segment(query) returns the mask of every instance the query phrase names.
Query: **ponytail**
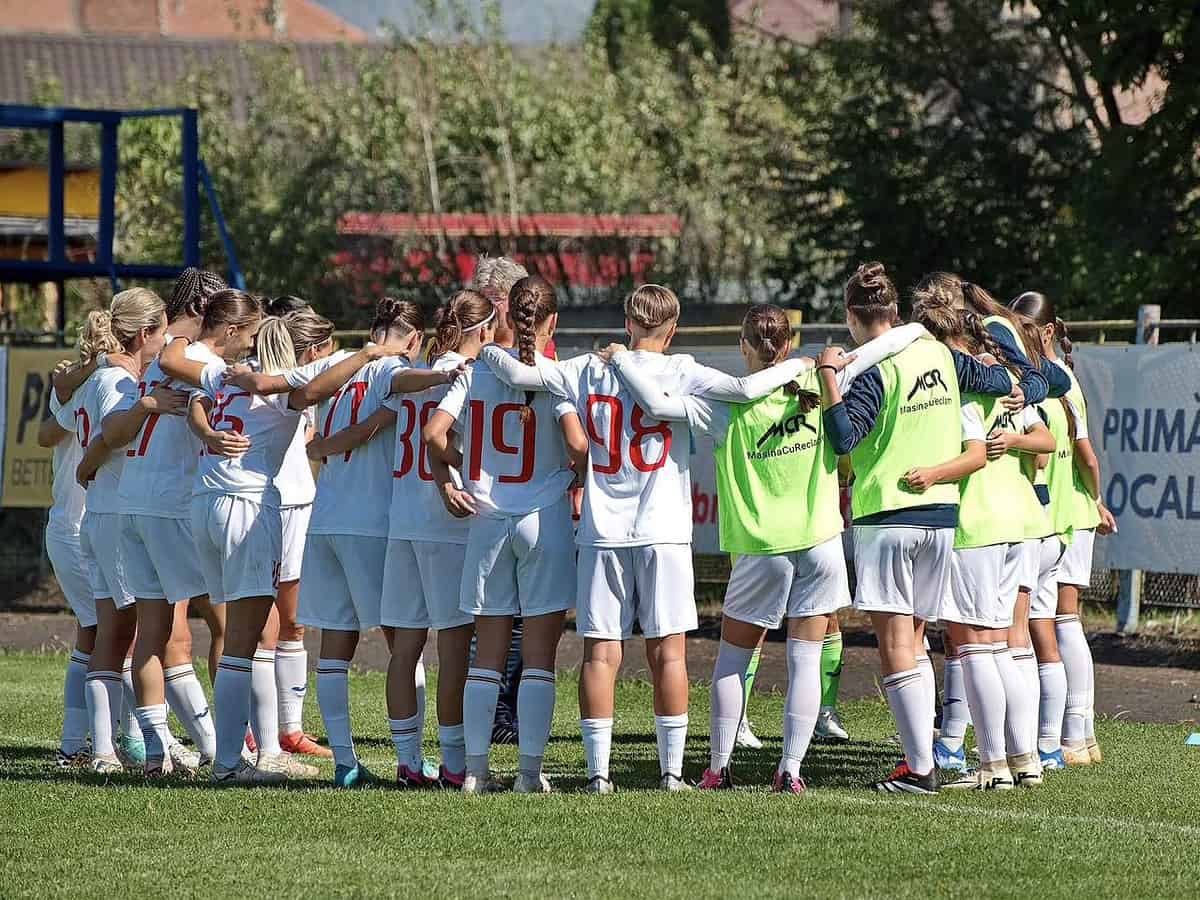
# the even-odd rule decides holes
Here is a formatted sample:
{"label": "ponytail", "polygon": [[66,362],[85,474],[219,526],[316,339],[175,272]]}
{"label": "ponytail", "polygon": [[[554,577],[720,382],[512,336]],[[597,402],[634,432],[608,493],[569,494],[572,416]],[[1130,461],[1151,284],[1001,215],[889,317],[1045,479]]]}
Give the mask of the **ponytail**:
{"label": "ponytail", "polygon": [[270,376],[296,367],[296,358],[294,344],[286,323],[282,317],[271,316],[264,319],[259,328],[256,338],[256,351],[262,371]]}
{"label": "ponytail", "polygon": [[[1046,295],[1031,291],[1020,295],[1010,303],[1010,308],[1025,321],[1029,323],[1034,331],[1048,325],[1052,326],[1055,337],[1063,351],[1064,361],[1069,369],[1074,369],[1072,354],[1073,344],[1067,334],[1066,324],[1057,316],[1053,301]],[[1076,440],[1076,427],[1070,404],[1065,396],[1059,398],[1067,419],[1069,436],[1072,443]],[[1039,349],[1041,336],[1039,332],[1038,337]]]}
{"label": "ponytail", "polygon": [[192,267],[185,269],[176,279],[170,299],[167,305],[168,323],[173,322],[180,318],[202,316],[209,300],[216,292],[227,288],[227,284],[219,275]]}
{"label": "ponytail", "polygon": [[91,310],[78,332],[77,345],[80,362],[85,366],[101,353],[120,353],[123,348],[113,333],[111,315],[108,310]]}
{"label": "ponytail", "polygon": [[486,326],[496,318],[493,304],[479,291],[467,289],[454,294],[437,310],[434,320],[434,335],[428,348],[427,359],[430,364],[447,352],[458,350],[467,335]]}
{"label": "ponytail", "polygon": [[1068,336],[1066,324],[1061,318],[1055,317],[1054,322],[1056,337],[1062,349],[1065,362],[1070,369],[1074,370],[1073,353],[1073,343]]}

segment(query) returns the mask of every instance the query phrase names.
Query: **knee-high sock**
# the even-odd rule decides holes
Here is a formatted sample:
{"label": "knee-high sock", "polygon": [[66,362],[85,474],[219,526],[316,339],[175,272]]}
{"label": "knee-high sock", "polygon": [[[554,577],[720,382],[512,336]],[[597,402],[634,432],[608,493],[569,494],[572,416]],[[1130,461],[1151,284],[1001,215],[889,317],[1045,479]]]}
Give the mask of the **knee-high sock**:
{"label": "knee-high sock", "polygon": [[250,722],[260,753],[270,756],[280,754],[278,713],[279,703],[275,679],[276,657],[275,651],[259,648],[255,653],[252,668],[252,680]]}
{"label": "knee-high sock", "polygon": [[733,751],[737,734],[744,711],[745,691],[742,682],[755,649],[738,647],[723,640],[719,644],[717,659],[714,668],[711,695],[711,728],[710,769],[715,772],[727,766]]}
{"label": "knee-high sock", "polygon": [[215,727],[207,698],[192,665],[188,663],[164,669],[165,694],[168,705],[182,723],[202,756],[212,760],[215,754]]}
{"label": "knee-high sock", "polygon": [[488,760],[496,705],[499,697],[501,676],[499,671],[471,666],[468,671],[464,692],[463,706],[464,720],[465,762],[467,772],[479,778],[486,778],[488,774]]}
{"label": "knee-high sock", "polygon": [[677,715],[655,716],[656,737],[660,762],[660,775],[670,774],[682,778],[683,761],[689,718],[687,713]]}
{"label": "knee-high sock", "polygon": [[1086,744],[1087,732],[1087,716],[1094,685],[1093,660],[1082,625],[1077,615],[1056,616],[1055,622],[1060,654],[1064,665],[1067,683],[1066,705],[1062,733],[1063,745],[1077,750]]}
{"label": "knee-high sock", "polygon": [[948,749],[957,751],[962,747],[970,717],[965,689],[962,663],[958,657],[946,657],[944,668],[944,694],[940,740]]}
{"label": "knee-high sock", "polygon": [[[927,652],[923,654],[918,652],[916,659],[917,668],[922,678],[922,687],[926,694],[926,701],[936,720],[937,697],[936,680],[932,664]],[[925,651],[928,651],[927,638]]]}
{"label": "knee-high sock", "polygon": [[417,703],[417,714],[419,718],[420,732],[423,736],[426,713],[426,672],[422,654],[418,659],[414,672],[414,679]]}
{"label": "knee-high sock", "polygon": [[1052,753],[1060,749],[1062,742],[1062,727],[1067,701],[1067,680],[1064,666],[1061,661],[1039,664],[1040,688],[1038,750],[1043,753]]}
{"label": "knee-high sock", "polygon": [[114,740],[121,712],[123,693],[120,673],[113,671],[92,671],[87,674],[85,681],[85,701],[88,709],[90,729],[93,737],[93,755],[98,756],[113,756],[115,752]]}
{"label": "knee-high sock", "polygon": [[900,733],[907,763],[911,771],[920,775],[928,774],[934,768],[932,752],[934,709],[920,669],[914,668],[887,675],[883,680],[886,696]]}
{"label": "knee-high sock", "polygon": [[962,667],[965,693],[972,715],[981,762],[986,764],[1006,760],[1005,726],[1006,714],[1006,694],[992,646],[988,644],[968,644],[959,646],[959,657]]}
{"label": "knee-high sock", "polygon": [[822,642],[797,640],[789,638],[787,642],[788,684],[784,711],[782,756],[778,770],[798,778],[800,766],[807,752],[820,709],[822,696],[821,685]]}
{"label": "knee-high sock", "polygon": [[67,668],[64,683],[64,713],[60,744],[61,752],[69,756],[75,754],[85,746],[89,728],[89,718],[85,686],[90,655],[77,649],[72,652]]}
{"label": "knee-high sock", "polygon": [[121,731],[125,734],[136,739],[140,736],[141,730],[136,717],[137,699],[132,677],[132,658],[126,658],[123,662],[122,672],[123,702],[120,710],[121,716]]}
{"label": "knee-high sock", "polygon": [[171,742],[167,730],[167,704],[157,704],[136,708],[136,714],[145,748],[146,759],[148,764],[154,761],[163,763],[167,755]]}
{"label": "knee-high sock", "polygon": [[841,631],[826,635],[822,642],[821,665],[821,708],[826,709],[836,708],[842,670],[844,649]]}
{"label": "knee-high sock", "polygon": [[518,718],[520,725],[518,736],[520,771],[527,776],[536,778],[541,775],[543,755],[551,732],[556,693],[555,672],[534,668],[523,668],[518,690]]}
{"label": "knee-high sock", "polygon": [[397,757],[397,765],[407,767],[411,772],[420,773],[422,769],[421,742],[422,736],[420,717],[418,713],[404,719],[388,719],[393,744]]}
{"label": "knee-high sock", "polygon": [[1007,643],[999,642],[992,645],[994,658],[1005,690],[1006,713],[1005,720],[1005,742],[1008,756],[1019,756],[1033,752],[1037,746],[1029,727],[1030,718],[1035,706],[1024,676],[1012,656]]}
{"label": "knee-high sock", "polygon": [[336,766],[352,768],[358,764],[351,733],[348,678],[349,660],[320,658],[317,667],[317,687],[318,703]]}
{"label": "knee-high sock", "polygon": [[291,734],[303,730],[303,706],[307,691],[307,669],[308,655],[302,641],[281,641],[277,642],[275,654],[275,673],[276,687],[279,700],[279,719],[280,731],[285,734]]}
{"label": "knee-high sock", "polygon": [[587,718],[580,721],[581,730],[589,779],[598,776],[608,779],[610,775],[610,761],[613,726],[613,718]]}
{"label": "knee-high sock", "polygon": [[442,758],[442,764],[448,772],[454,775],[462,775],[465,770],[465,744],[464,727],[462,723],[455,725],[439,725],[439,742]]}
{"label": "knee-high sock", "polygon": [[760,662],[762,646],[760,645],[754,649],[746,669],[744,679],[745,706],[748,709],[749,700],[752,694],[753,688]]}
{"label": "knee-high sock", "polygon": [[1022,648],[1010,648],[1013,659],[1022,675],[1026,689],[1026,729],[1028,736],[1027,745],[1036,751],[1039,729],[1040,685],[1037,661],[1032,646]]}
{"label": "knee-high sock", "polygon": [[216,752],[214,766],[229,770],[237,766],[243,745],[251,706],[252,659],[223,655],[218,665],[214,688],[214,707],[216,722]]}

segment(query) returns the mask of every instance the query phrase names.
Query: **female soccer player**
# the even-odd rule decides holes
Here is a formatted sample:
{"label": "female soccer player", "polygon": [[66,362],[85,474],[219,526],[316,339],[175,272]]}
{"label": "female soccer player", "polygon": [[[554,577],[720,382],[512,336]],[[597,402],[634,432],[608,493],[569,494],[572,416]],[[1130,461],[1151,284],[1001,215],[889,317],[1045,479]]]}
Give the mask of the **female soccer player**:
{"label": "female soccer player", "polygon": [[[97,616],[88,569],[80,548],[80,529],[85,507],[85,492],[76,480],[76,470],[83,452],[75,436],[75,407],[71,402],[75,393],[109,353],[120,353],[122,348],[103,321],[103,312],[89,316],[80,330],[78,340],[78,363],[73,367],[67,360],[57,366],[51,378],[57,389],[51,392],[49,404],[51,415],[39,426],[38,446],[53,447],[53,502],[49,513],[45,537],[47,554],[60,587],[77,621],[76,636],[64,683],[64,715],[60,744],[56,752],[56,765],[60,768],[80,768],[91,764],[91,755],[87,747],[89,720],[85,694],[85,678],[96,638]],[[57,388],[69,371],[76,377],[62,397]]]}
{"label": "female soccer player", "polygon": [[692,584],[691,537],[690,437],[685,423],[660,421],[637,403],[602,357],[613,356],[614,366],[633,365],[676,395],[690,392],[723,399],[746,400],[762,398],[796,375],[805,365],[798,359],[741,379],[699,365],[689,355],[665,355],[677,326],[681,306],[670,288],[643,284],[626,301],[626,322],[634,352],[614,344],[599,357],[588,354],[560,363],[538,358],[535,366],[527,366],[491,346],[481,353],[499,379],[513,388],[552,392],[571,403],[586,426],[590,440],[580,527],[576,540],[580,548],[577,588],[578,629],[586,641],[580,689],[581,725],[588,762],[588,790],[605,793],[613,789],[609,768],[616,675],[636,618],[641,624],[654,685],[655,724],[660,756],[660,785],[668,791],[687,788],[681,772],[687,728],[688,689],[684,634],[697,626]]}
{"label": "female soccer player", "polygon": [[[93,744],[92,770],[106,775],[124,770],[112,741],[122,701],[122,667],[135,636],[136,612],[119,549],[120,521],[119,483],[126,456],[124,447],[150,415],[179,413],[186,399],[182,393],[160,386],[139,396],[137,382],[163,345],[166,327],[165,305],[155,293],[143,288],[133,288],[116,294],[107,313],[92,313],[90,325],[100,336],[109,331],[123,352],[109,357],[110,366],[97,369],[74,399],[77,440],[85,452],[76,470],[77,481],[87,489],[86,510],[81,528],[81,549],[88,564],[98,619],[96,643],[89,665],[86,693]],[[129,414],[112,417],[130,398],[134,401]]]}
{"label": "female soccer player", "polygon": [[[835,374],[849,363],[838,348],[827,348],[818,360],[825,428],[839,454],[850,454],[856,477],[853,499],[857,609],[870,613],[879,643],[884,686],[901,734],[906,759],[886,778],[873,786],[879,791],[930,794],[938,791],[932,755],[935,687],[932,669],[918,664],[925,620],[935,619],[947,586],[959,495],[957,482],[986,461],[961,459],[964,423],[960,409],[960,390],[997,396],[1009,395],[1012,381],[1003,365],[988,367],[931,339],[918,341],[858,378],[844,399]],[[887,331],[898,321],[898,294],[881,263],[861,265],[845,286],[848,328],[858,344]]]}
{"label": "female soccer player", "polygon": [[[542,771],[542,758],[550,733],[555,697],[555,658],[566,610],[572,605],[575,571],[570,506],[565,492],[573,480],[564,439],[579,462],[587,449],[579,417],[570,405],[543,394],[522,394],[499,381],[488,368],[476,365],[454,383],[423,430],[438,484],[451,514],[472,516],[463,566],[460,609],[474,617],[478,639],[476,660],[467,675],[463,703],[466,773],[462,790],[474,794],[496,789],[487,776],[492,725],[500,684],[500,673],[511,642],[512,617],[521,614],[524,624],[522,655],[524,666],[518,693],[520,767],[513,790],[524,793],[547,793],[551,788]],[[509,316],[516,335],[521,361],[531,366],[553,334],[557,321],[557,304],[552,286],[536,275],[517,281],[509,298]],[[447,466],[460,467],[464,485],[461,490],[451,480]],[[462,436],[463,453],[456,453],[449,443],[451,430]]]}
{"label": "female soccer player", "polygon": [[[724,610],[723,634],[713,678],[712,747],[710,766],[701,781],[702,790],[733,787],[728,765],[745,712],[748,664],[769,627],[777,627],[786,615],[789,621],[789,686],[784,733],[784,753],[775,780],[775,791],[800,794],[805,788],[798,773],[823,702],[820,666],[829,622],[837,607],[850,604],[840,536],[842,529],[836,457],[824,439],[816,401],[817,380],[811,369],[757,401],[744,405],[716,403],[670,391],[644,366],[618,363],[621,379],[638,405],[655,418],[687,422],[715,438],[722,548],[737,556]],[[791,327],[784,312],[775,306],[753,306],[744,319],[739,346],[751,375],[782,367],[791,346]],[[920,325],[898,327],[860,351],[842,383],[925,333]]]}
{"label": "female soccer player", "polygon": [[[977,733],[981,766],[945,786],[949,788],[994,790],[1041,784],[1040,764],[1036,755],[1036,703],[1011,655],[1007,636],[1013,624],[1023,567],[1024,545],[1030,523],[1042,519],[1041,507],[1016,455],[1002,451],[961,481],[959,510],[951,566],[950,588],[940,612],[963,671],[965,692]],[[1032,409],[1010,413],[996,397],[965,393],[963,409],[974,429],[966,438],[966,455],[989,457],[986,441],[1037,453],[1053,451],[1053,438]],[[913,316],[948,346],[969,354],[985,353],[993,359],[999,351],[975,314],[918,291]],[[961,734],[944,734],[940,744],[962,761]]]}
{"label": "female soccer player", "polygon": [[[1045,651],[1045,662],[1053,663],[1055,655],[1060,655],[1066,674],[1066,708],[1062,731],[1063,755],[1068,766],[1102,762],[1102,754],[1094,733],[1094,669],[1090,650],[1079,617],[1079,589],[1089,587],[1095,533],[1115,533],[1115,519],[1100,498],[1101,475],[1098,460],[1087,434],[1086,400],[1072,370],[1071,345],[1064,323],[1056,316],[1052,300],[1044,295],[1028,291],[1013,301],[1012,310],[1038,326],[1046,358],[1068,376],[1071,385],[1064,402],[1068,425],[1071,466],[1047,469],[1052,518],[1058,519],[1062,510],[1053,503],[1056,498],[1071,509],[1069,538],[1058,568],[1057,612],[1054,630],[1058,654],[1053,653],[1044,619],[1033,625],[1035,648]],[[1060,463],[1066,461],[1068,448],[1060,445],[1056,455]],[[1058,346],[1062,347],[1065,361],[1058,356]],[[1069,472],[1070,492],[1066,487]]]}
{"label": "female soccer player", "polygon": [[[463,572],[469,521],[449,515],[442,501],[420,432],[447,391],[445,386],[418,393],[389,397],[384,406],[396,415],[392,492],[381,605],[381,624],[392,632],[387,698],[389,722],[397,755],[397,785],[403,789],[433,785],[460,790],[466,773],[462,706],[474,618],[460,609],[460,579],[453,574]],[[427,352],[433,371],[456,374],[478,355],[480,347],[492,339],[498,314],[492,303],[478,291],[464,290],[453,295],[437,312],[434,336]],[[437,708],[442,762],[436,779],[427,778],[423,771],[421,748],[424,720],[421,656],[430,627],[437,632],[439,670]],[[354,449],[360,442],[353,426],[310,445],[310,454],[331,455]],[[462,484],[457,470],[451,475],[456,485]]]}

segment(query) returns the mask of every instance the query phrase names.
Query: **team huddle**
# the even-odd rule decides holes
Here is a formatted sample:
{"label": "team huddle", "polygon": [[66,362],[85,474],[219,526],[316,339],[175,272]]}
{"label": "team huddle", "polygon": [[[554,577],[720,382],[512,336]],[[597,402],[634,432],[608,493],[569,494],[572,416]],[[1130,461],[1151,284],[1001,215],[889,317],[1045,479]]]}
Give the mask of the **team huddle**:
{"label": "team huddle", "polygon": [[[351,735],[349,669],[362,633],[381,626],[390,654],[385,696],[399,788],[503,791],[488,758],[502,719],[513,717],[520,756],[513,791],[550,792],[543,766],[556,700],[556,657],[568,610],[583,641],[579,710],[589,792],[609,793],[617,673],[636,624],[645,640],[663,790],[692,790],[683,769],[688,723],[687,632],[696,629],[689,464],[697,434],[715,445],[721,549],[733,558],[712,685],[711,757],[698,789],[729,789],[734,745],[754,741],[745,716],[748,691],[766,632],[787,622],[787,692],[775,792],[802,794],[801,767],[813,738],[846,739],[832,706],[828,660],[841,657],[837,612],[851,605],[870,616],[905,758],[875,790],[913,793],[1037,785],[1044,770],[1100,761],[1092,716],[1093,666],[1078,614],[1079,591],[1089,583],[1094,534],[1112,530],[1064,328],[1045,295],[1025,293],[1007,307],[958,276],[934,272],[914,289],[912,323],[900,324],[898,292],[879,263],[863,265],[845,285],[846,320],[857,349],[826,348],[817,359],[791,358],[792,328],[783,309],[759,304],[746,313],[739,342],[747,373],[738,378],[668,351],[681,314],[677,296],[663,285],[639,286],[624,303],[629,343],[558,362],[552,355],[558,312],[553,286],[507,259],[480,259],[473,282],[436,310],[429,344],[420,306],[382,298],[362,350],[333,350],[333,325],[296,296],[265,301],[194,269],[181,275],[168,303],[143,287],[123,291],[81,327],[78,362],[55,369],[50,413],[38,441],[54,449],[54,502],[46,532],[47,551],[79,627],[65,682],[59,766],[110,774],[140,768],[148,777],[210,768],[214,783],[247,785],[318,776],[303,756],[332,757],[339,789],[381,783],[360,761]],[[439,763],[424,762],[425,682],[422,654],[432,628],[436,641]],[[321,629],[316,685],[327,748],[301,727],[308,674],[305,628]],[[187,609],[196,609],[211,630],[212,711],[193,667]],[[935,731],[936,687],[923,630],[940,622],[946,647],[945,704]],[[840,497],[843,483],[852,488],[852,540],[846,543]],[[980,765],[968,770],[963,736],[973,720]],[[168,707],[189,732],[191,749],[170,734]]]}

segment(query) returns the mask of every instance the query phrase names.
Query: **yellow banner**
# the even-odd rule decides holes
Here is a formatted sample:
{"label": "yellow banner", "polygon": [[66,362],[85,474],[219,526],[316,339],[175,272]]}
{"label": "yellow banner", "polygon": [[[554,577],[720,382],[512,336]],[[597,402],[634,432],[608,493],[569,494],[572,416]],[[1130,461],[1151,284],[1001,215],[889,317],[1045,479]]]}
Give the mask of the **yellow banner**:
{"label": "yellow banner", "polygon": [[38,447],[36,434],[43,419],[49,415],[50,373],[59,361],[74,356],[71,349],[26,349],[9,347],[7,354],[7,380],[6,421],[3,463],[3,484],[0,490],[0,504],[6,507],[48,508],[52,501],[52,449]]}

